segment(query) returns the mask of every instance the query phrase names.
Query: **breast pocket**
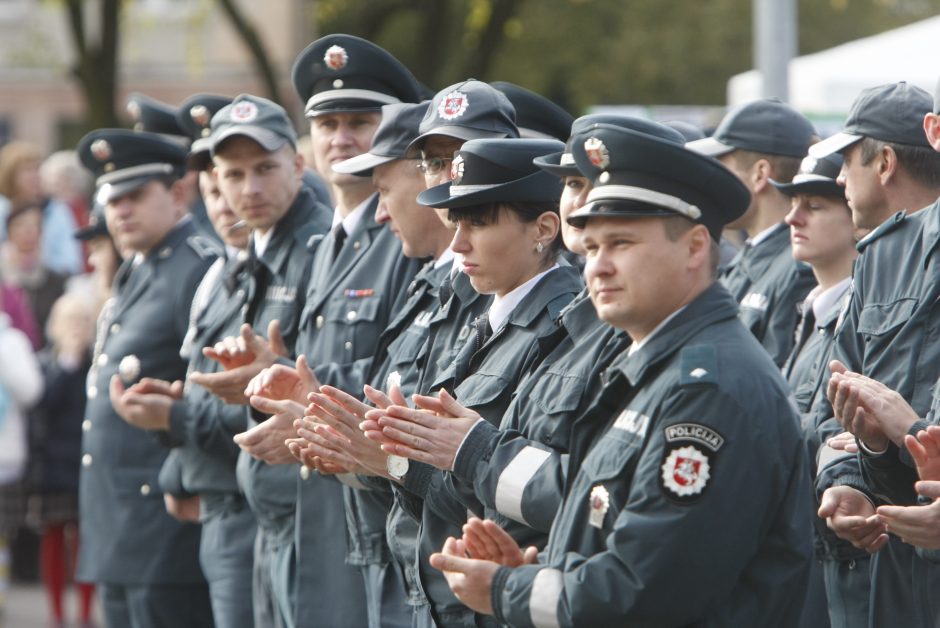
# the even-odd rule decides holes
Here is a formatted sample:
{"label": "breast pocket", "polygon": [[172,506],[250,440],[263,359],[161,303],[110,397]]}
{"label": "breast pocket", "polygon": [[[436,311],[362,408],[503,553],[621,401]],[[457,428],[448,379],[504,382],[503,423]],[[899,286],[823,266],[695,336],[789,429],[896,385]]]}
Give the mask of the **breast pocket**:
{"label": "breast pocket", "polygon": [[588,486],[587,504],[585,506],[589,509],[588,522],[596,528],[607,530],[611,528],[619,513],[625,506],[630,493],[631,483],[630,479],[634,474],[642,451],[644,435],[613,427],[598,441],[583,463],[580,472]]}
{"label": "breast pocket", "polygon": [[461,404],[478,412],[488,421],[498,425],[502,414],[498,407],[503,406],[501,399],[508,399],[510,383],[508,379],[498,374],[478,372],[467,377],[456,389],[457,399]]}
{"label": "breast pocket", "polygon": [[530,437],[553,447],[567,451],[571,437],[570,432],[574,413],[580,405],[587,383],[585,377],[557,372],[550,371],[536,375],[537,379],[528,394],[528,402],[537,411],[527,421],[526,430]]}
{"label": "breast pocket", "polygon": [[381,319],[381,299],[377,296],[353,298],[344,295],[335,297],[328,302],[323,315],[327,327],[335,342],[341,343],[342,357],[351,361],[371,354],[385,325],[385,321]]}
{"label": "breast pocket", "polygon": [[905,298],[888,303],[865,305],[860,312],[856,331],[867,345],[866,352],[869,357],[875,357],[887,350],[901,329],[913,316],[919,301],[913,298]]}

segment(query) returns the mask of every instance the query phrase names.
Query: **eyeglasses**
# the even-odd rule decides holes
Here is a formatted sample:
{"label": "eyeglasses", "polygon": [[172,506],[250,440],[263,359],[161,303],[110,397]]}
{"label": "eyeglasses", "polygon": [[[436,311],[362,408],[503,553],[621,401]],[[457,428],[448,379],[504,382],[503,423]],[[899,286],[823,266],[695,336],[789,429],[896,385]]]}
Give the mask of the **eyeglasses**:
{"label": "eyeglasses", "polygon": [[452,162],[454,158],[452,157],[430,157],[419,160],[416,166],[421,173],[425,175],[436,175],[440,173],[448,162]]}

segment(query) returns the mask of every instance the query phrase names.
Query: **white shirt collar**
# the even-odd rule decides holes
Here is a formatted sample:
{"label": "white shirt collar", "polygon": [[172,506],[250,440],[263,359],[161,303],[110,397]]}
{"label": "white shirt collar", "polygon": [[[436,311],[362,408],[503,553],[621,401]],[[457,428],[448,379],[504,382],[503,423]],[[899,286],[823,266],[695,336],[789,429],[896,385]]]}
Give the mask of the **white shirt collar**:
{"label": "white shirt collar", "polygon": [[352,234],[354,230],[358,225],[364,215],[366,207],[372,199],[372,195],[354,208],[348,215],[343,216],[339,209],[335,207],[332,225],[334,228],[340,221],[343,225],[343,228],[347,235]]}
{"label": "white shirt collar", "polygon": [[256,257],[260,259],[264,253],[271,239],[276,228],[275,226],[262,235],[257,231],[253,231],[252,236],[252,240]]}
{"label": "white shirt collar", "polygon": [[842,297],[849,288],[851,281],[851,277],[847,277],[835,285],[824,291],[819,291],[819,286],[813,289],[807,297],[807,300],[812,308],[816,321],[823,320],[834,308],[838,307]]}
{"label": "white shirt collar", "polygon": [[664,319],[648,334],[638,343],[634,341],[629,348],[628,352],[628,356],[631,356],[641,349],[656,334],[670,321],[685,309],[686,305],[682,307],[670,314]]}
{"label": "white shirt collar", "polygon": [[542,277],[559,267],[557,263],[550,268],[536,275],[524,283],[502,297],[495,296],[488,311],[488,317],[491,329],[495,332],[500,329],[512,312],[534,287]]}
{"label": "white shirt collar", "polygon": [[750,246],[755,247],[757,246],[770,237],[779,227],[779,223],[773,225],[757,234],[753,237],[746,240],[746,241]]}

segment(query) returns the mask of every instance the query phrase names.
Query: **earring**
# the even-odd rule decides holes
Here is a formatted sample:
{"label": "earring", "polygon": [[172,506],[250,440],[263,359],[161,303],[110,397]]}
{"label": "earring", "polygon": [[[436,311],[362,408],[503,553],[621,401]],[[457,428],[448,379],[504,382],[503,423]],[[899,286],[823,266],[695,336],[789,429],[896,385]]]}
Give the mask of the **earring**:
{"label": "earring", "polygon": [[536,246],[536,250],[538,253],[542,253],[544,249],[544,245],[541,241],[537,241]]}

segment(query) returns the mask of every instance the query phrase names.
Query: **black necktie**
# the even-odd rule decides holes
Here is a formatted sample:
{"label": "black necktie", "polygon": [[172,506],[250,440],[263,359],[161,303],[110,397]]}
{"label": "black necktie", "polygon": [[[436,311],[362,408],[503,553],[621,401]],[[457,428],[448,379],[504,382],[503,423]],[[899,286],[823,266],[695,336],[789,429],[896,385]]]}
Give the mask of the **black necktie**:
{"label": "black necktie", "polygon": [[333,229],[332,232],[334,239],[331,261],[335,261],[347,237],[347,234],[342,223],[338,223]]}

